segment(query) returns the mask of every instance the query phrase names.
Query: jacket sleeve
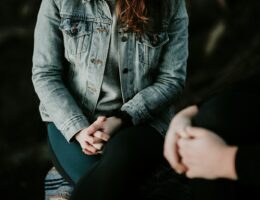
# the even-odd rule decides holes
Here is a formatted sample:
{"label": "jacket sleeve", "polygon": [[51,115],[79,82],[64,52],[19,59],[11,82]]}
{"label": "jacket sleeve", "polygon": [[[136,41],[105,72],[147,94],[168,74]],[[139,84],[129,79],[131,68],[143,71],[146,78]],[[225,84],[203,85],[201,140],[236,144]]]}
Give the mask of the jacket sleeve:
{"label": "jacket sleeve", "polygon": [[260,156],[259,158],[260,152],[260,143],[250,146],[239,146],[238,149],[235,162],[236,170],[238,176],[238,180],[243,183],[254,186],[260,186],[259,177],[260,179],[260,170],[259,172],[260,166]]}
{"label": "jacket sleeve", "polygon": [[188,17],[184,0],[178,0],[177,3],[176,11],[172,18],[168,27],[168,31],[169,41],[164,48],[162,52],[161,58],[162,58],[158,68],[158,73],[156,77],[155,82],[150,86],[142,90],[135,95],[131,100],[127,102],[122,106],[121,110],[126,111],[132,118],[132,120],[135,125],[146,121],[151,118],[153,114],[164,109],[179,98],[185,84],[186,74],[186,69],[188,54]]}
{"label": "jacket sleeve", "polygon": [[43,0],[39,11],[34,36],[33,68],[32,71],[32,79],[35,90],[41,102],[45,108],[51,119],[57,127],[63,134],[68,141],[79,131],[89,125],[88,121],[66,87],[63,81],[64,55],[63,37],[61,31],[59,30],[60,18],[58,8],[54,1],[55,0]]}

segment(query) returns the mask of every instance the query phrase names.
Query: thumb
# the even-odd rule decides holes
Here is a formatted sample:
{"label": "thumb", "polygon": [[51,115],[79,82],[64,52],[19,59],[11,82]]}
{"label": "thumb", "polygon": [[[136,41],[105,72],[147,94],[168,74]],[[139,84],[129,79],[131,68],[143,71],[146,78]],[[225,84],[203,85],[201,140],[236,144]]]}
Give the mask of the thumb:
{"label": "thumb", "polygon": [[198,112],[198,107],[195,105],[191,105],[193,106],[190,106],[182,110],[181,113],[185,116],[194,117]]}

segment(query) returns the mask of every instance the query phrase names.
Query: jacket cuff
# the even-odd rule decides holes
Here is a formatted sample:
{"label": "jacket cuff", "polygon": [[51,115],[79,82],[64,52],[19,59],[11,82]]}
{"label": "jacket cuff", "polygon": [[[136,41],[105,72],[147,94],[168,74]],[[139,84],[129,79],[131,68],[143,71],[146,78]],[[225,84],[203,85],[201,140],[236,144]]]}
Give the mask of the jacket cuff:
{"label": "jacket cuff", "polygon": [[137,125],[145,122],[151,119],[151,114],[150,116],[149,112],[146,107],[142,104],[135,103],[135,101],[131,100],[130,100],[122,106],[121,111],[124,111],[128,113],[132,118],[133,125]]}
{"label": "jacket cuff", "polygon": [[71,120],[62,127],[61,131],[68,142],[71,143],[73,141],[74,137],[77,133],[83,129],[88,127],[90,125],[86,118],[84,117],[76,117]]}
{"label": "jacket cuff", "polygon": [[126,111],[117,110],[113,112],[112,112],[111,116],[113,116],[121,119],[122,120],[122,124],[124,128],[125,127],[133,126],[132,116],[127,113]]}
{"label": "jacket cuff", "polygon": [[260,164],[259,154],[260,150],[260,145],[253,145],[251,146],[239,146],[238,149],[236,156],[235,164],[236,170],[238,176],[238,180],[246,184],[260,186],[259,179],[260,174],[259,170]]}

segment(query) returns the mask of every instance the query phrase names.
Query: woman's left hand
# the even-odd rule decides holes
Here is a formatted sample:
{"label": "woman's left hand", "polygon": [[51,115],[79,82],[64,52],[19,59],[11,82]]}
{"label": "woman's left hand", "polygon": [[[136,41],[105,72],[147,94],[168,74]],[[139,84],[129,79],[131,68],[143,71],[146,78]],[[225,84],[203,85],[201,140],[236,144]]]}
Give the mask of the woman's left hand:
{"label": "woman's left hand", "polygon": [[103,125],[103,126],[100,130],[95,132],[94,135],[95,137],[101,139],[102,141],[102,135],[104,134],[108,134],[110,136],[122,126],[122,120],[120,118],[114,117],[109,117],[108,119],[107,117]]}
{"label": "woman's left hand", "polygon": [[208,130],[201,128],[187,127],[180,133],[181,137],[178,142],[179,150],[179,154],[181,155],[183,164],[187,167],[186,176],[190,178],[203,178],[207,179],[226,178],[236,180],[237,176],[235,169],[235,158],[237,147],[232,147],[227,145],[224,140],[214,133]]}
{"label": "woman's left hand", "polygon": [[[107,117],[102,123],[102,125],[100,129],[93,134],[94,138],[94,142],[93,146],[98,145],[96,146],[100,146],[101,143],[103,147],[104,142],[106,142],[108,141],[107,138],[110,138],[113,133],[119,129],[122,125],[122,120],[120,118],[114,117]],[[103,151],[99,152],[102,153],[102,152]]]}

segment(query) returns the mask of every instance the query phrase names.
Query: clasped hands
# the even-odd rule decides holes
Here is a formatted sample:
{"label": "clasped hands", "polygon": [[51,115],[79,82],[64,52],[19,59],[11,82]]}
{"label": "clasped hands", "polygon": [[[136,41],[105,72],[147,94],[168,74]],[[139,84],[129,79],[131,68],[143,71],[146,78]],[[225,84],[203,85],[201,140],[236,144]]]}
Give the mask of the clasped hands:
{"label": "clasped hands", "polygon": [[102,149],[105,144],[110,138],[113,133],[120,128],[122,124],[122,120],[120,118],[114,117],[110,117],[100,116],[99,118],[88,127],[82,130],[76,134],[75,138],[79,143],[82,149],[83,153],[87,154],[88,155],[94,155],[102,153]]}
{"label": "clasped hands", "polygon": [[189,178],[203,178],[207,179],[226,178],[236,180],[237,176],[235,169],[235,158],[237,147],[228,146],[225,141],[212,131],[202,128],[196,127],[192,127],[191,122],[192,118],[199,112],[197,106],[190,106],[178,113],[173,119],[167,132],[164,145],[164,155],[173,169],[180,174],[185,174]]}

